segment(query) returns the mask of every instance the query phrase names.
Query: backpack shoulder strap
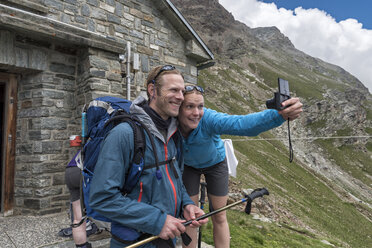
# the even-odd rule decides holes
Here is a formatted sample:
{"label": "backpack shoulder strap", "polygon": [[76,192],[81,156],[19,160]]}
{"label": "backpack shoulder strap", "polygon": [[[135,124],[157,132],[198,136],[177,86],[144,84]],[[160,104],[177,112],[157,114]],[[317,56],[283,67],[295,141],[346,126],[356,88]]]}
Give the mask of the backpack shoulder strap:
{"label": "backpack shoulder strap", "polygon": [[120,123],[125,122],[127,122],[131,127],[133,131],[134,143],[134,153],[133,162],[137,164],[141,164],[141,159],[144,158],[144,155],[146,144],[144,132],[144,124],[136,117],[122,110],[120,110],[115,113],[113,117],[105,123],[105,127],[111,124],[115,126]]}
{"label": "backpack shoulder strap", "polygon": [[149,138],[154,154],[156,166],[157,167],[159,166],[159,162],[156,151],[155,147],[155,143],[150,131],[145,124],[141,121],[137,117],[126,112],[122,111],[123,112],[115,114],[105,125],[106,126],[111,124],[116,125],[122,122],[127,122],[131,127],[133,131],[134,143],[134,153],[130,168],[129,169],[126,176],[126,181],[122,191],[125,194],[130,193],[134,187],[137,183],[141,175],[144,168],[144,160],[146,147],[146,143],[145,132],[146,132]]}
{"label": "backpack shoulder strap", "polygon": [[175,156],[167,160],[153,164],[146,164],[143,170],[150,169],[156,167],[158,170],[159,166],[169,164],[172,169],[174,174],[176,178],[179,178],[179,176],[175,167],[176,161],[177,159],[178,163],[177,162],[178,166],[183,172],[182,161],[183,160],[182,153],[182,146],[183,144],[181,134],[178,129],[173,135],[172,138],[175,144],[176,149],[177,151]]}
{"label": "backpack shoulder strap", "polygon": [[132,130],[133,128],[134,142],[134,150],[133,163],[137,164],[141,163],[141,160],[143,160],[145,152],[146,146],[146,141],[145,137],[144,128],[139,124],[132,122],[131,121]]}

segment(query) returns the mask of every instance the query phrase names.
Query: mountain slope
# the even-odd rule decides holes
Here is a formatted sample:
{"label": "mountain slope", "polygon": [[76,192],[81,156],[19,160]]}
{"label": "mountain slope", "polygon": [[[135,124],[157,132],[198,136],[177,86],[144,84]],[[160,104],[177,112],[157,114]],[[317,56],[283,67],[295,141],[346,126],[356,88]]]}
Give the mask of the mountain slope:
{"label": "mountain slope", "polygon": [[[238,178],[231,183],[231,190],[236,191],[242,188],[255,188],[259,186],[267,186],[271,193],[268,202],[257,204],[265,207],[255,209],[275,222],[304,232],[303,236],[314,236],[316,240],[326,239],[338,247],[368,247],[372,242],[372,142],[370,137],[372,133],[372,99],[366,87],[356,78],[341,68],[310,56],[296,49],[290,41],[276,27],[258,28],[252,29],[237,21],[215,0],[173,0],[175,4],[216,55],[216,65],[200,73],[199,83],[206,88],[206,105],[214,109],[233,114],[243,114],[264,109],[265,100],[273,97],[278,77],[287,79],[290,84],[290,89],[294,96],[298,96],[304,104],[304,112],[300,118],[290,124],[292,140],[295,151],[295,163],[288,164],[288,145],[286,125],[260,135],[261,140],[255,140],[239,137],[232,137],[239,159]],[[296,238],[288,238],[279,247],[294,247],[289,243]],[[263,247],[274,246],[266,239],[262,239]],[[240,239],[241,231],[237,237],[235,233],[231,241]],[[235,216],[229,223],[241,218]],[[313,242],[306,247],[316,247]],[[240,245],[231,247],[254,247]],[[350,234],[349,230],[359,230]],[[247,234],[255,231],[250,228]],[[279,237],[273,241],[279,242]],[[295,231],[294,237],[299,233]]]}

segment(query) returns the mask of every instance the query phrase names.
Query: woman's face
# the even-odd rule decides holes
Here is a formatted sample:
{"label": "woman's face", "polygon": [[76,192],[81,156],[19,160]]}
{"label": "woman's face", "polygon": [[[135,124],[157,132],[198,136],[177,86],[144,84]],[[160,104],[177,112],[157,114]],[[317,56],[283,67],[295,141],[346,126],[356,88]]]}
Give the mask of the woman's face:
{"label": "woman's face", "polygon": [[195,92],[193,92],[185,94],[183,103],[181,105],[178,118],[182,132],[189,133],[198,126],[199,123],[204,113],[203,106],[204,108],[204,99],[203,95],[200,94]]}

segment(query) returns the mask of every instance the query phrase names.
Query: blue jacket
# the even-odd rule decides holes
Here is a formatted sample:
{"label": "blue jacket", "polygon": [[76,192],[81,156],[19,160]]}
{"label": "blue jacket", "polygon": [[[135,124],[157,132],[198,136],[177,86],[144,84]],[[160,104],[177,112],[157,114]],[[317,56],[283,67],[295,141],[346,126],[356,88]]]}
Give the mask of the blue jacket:
{"label": "blue jacket", "polygon": [[225,159],[225,151],[223,142],[219,136],[223,134],[245,136],[256,136],[262,132],[266,131],[279,126],[286,120],[275,110],[270,109],[260,112],[244,115],[229,115],[224,113],[220,113],[204,107],[204,114],[196,129],[191,132],[188,137],[183,139],[184,160],[186,165],[196,168],[204,168],[215,165]]}
{"label": "blue jacket", "polygon": [[[133,155],[133,131],[128,123],[121,123],[110,131],[103,142],[95,169],[90,191],[90,204],[93,209],[104,216],[114,221],[111,230],[113,234],[124,240],[131,240],[137,238],[139,235],[137,231],[154,235],[159,235],[168,214],[176,217],[180,217],[183,207],[193,203],[187,194],[182,182],[181,165],[183,168],[183,162],[182,155],[174,164],[174,168],[169,164],[161,165],[160,168],[162,178],[158,179],[155,174],[156,168],[147,169],[143,171],[139,181],[133,190],[128,195],[123,195],[120,190],[125,185],[125,175],[129,168]],[[151,119],[142,108],[136,105],[145,100],[141,97],[135,100],[132,105],[130,111],[142,120],[149,129],[154,138],[157,156],[161,162],[177,156],[177,148],[174,141],[171,137],[177,130],[176,120],[174,118],[168,130],[167,139],[156,129],[155,125]],[[155,161],[149,137],[145,134],[146,138],[145,165],[154,165]],[[144,247],[153,247],[150,243]]]}

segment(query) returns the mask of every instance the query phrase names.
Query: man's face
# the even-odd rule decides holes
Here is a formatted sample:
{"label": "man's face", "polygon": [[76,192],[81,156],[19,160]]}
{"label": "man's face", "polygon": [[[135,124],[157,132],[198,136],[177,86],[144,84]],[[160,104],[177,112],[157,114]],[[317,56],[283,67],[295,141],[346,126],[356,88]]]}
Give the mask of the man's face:
{"label": "man's face", "polygon": [[181,106],[178,118],[181,128],[182,132],[186,133],[190,133],[191,131],[197,127],[204,113],[204,99],[203,95],[193,92],[192,93],[188,93],[184,95],[184,100]]}
{"label": "man's face", "polygon": [[[160,76],[159,80],[161,83],[160,92],[151,92],[151,96],[152,98],[150,102],[150,107],[154,109],[165,121],[170,117],[177,117],[179,113],[179,109],[184,99],[183,93],[184,91],[184,81],[181,75],[175,74],[165,74]],[[159,87],[155,87],[155,91],[159,91]]]}

